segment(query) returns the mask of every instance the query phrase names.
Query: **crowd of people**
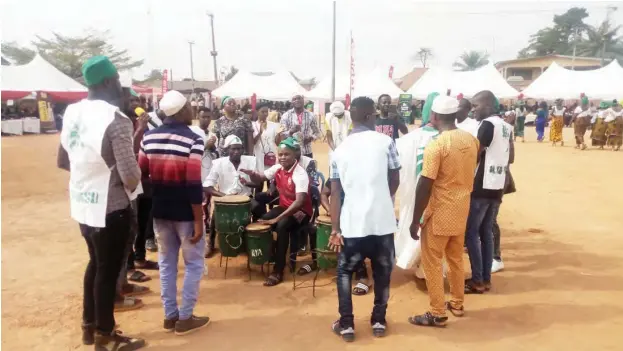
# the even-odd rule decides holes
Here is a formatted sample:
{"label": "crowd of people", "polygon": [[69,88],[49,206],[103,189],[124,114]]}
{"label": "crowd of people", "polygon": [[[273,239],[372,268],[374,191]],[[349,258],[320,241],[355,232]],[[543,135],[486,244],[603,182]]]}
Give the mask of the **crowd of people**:
{"label": "crowd of people", "polygon": [[[504,114],[494,94],[484,90],[469,100],[431,93],[423,104],[421,127],[410,132],[401,117],[391,110],[391,96],[383,94],[375,101],[363,96],[354,99],[349,109],[340,101],[332,103],[322,126],[306,107],[303,95],[292,96],[289,110],[279,112],[269,103],[260,102],[249,119],[231,97],[221,98],[221,111],[200,107],[195,110],[186,97],[175,90],[164,93],[157,110],[149,111],[129,85],[121,82],[116,68],[107,57],[95,56],[83,64],[83,74],[89,90],[88,98],[66,107],[57,166],[70,171],[69,195],[72,218],[77,221],[88,248],[89,259],[84,278],[83,343],[99,350],[137,350],[146,344],[142,339],[125,336],[116,331],[114,313],[143,307],[139,297],[150,290],[138,284],[151,279],[140,270],[158,270],[164,311],[163,329],[181,336],[208,326],[211,318],[194,314],[206,260],[215,253],[216,219],[210,206],[212,199],[235,195],[249,198],[252,221],[271,226],[276,235],[271,257],[274,267],[263,284],[269,288],[284,281],[286,268],[293,274],[305,275],[317,270],[314,223],[321,207],[330,215],[332,228],[328,248],[338,252],[337,277],[339,319],[332,324],[332,330],[347,342],[355,339],[352,295],[364,295],[373,289],[375,297],[370,326],[375,337],[385,336],[388,325],[386,318],[392,267],[415,268],[417,276],[426,279],[430,301],[429,310],[408,319],[417,326],[446,326],[448,312],[457,317],[464,316],[464,294],[484,294],[492,289],[491,274],[503,269],[497,216],[504,195],[516,191],[509,167],[514,161],[514,140],[522,134],[529,109],[520,103],[514,111]],[[621,107],[602,106],[598,117],[586,112],[587,102],[584,98],[574,114],[577,147],[586,147],[576,133],[590,124],[581,119],[593,118],[593,134],[605,128],[603,143],[620,145]],[[312,143],[324,139],[329,147],[330,173],[325,184],[320,183]],[[562,145],[560,117],[566,114],[558,102],[551,113],[551,140]],[[185,263],[181,303],[177,303],[177,276],[180,251]],[[472,276],[467,282],[463,277],[463,248],[469,253]],[[312,253],[312,263],[297,268],[297,256],[306,250]],[[444,276],[450,284],[451,300],[444,300]],[[158,262],[146,260],[146,250],[158,251]],[[401,193],[399,221],[394,210],[397,190]],[[541,105],[537,111],[536,128],[541,129],[540,117],[547,108]],[[373,281],[369,279],[366,258],[370,261]],[[191,125],[197,115],[200,125]],[[618,130],[619,139],[609,137]],[[353,274],[357,285],[351,287]]]}

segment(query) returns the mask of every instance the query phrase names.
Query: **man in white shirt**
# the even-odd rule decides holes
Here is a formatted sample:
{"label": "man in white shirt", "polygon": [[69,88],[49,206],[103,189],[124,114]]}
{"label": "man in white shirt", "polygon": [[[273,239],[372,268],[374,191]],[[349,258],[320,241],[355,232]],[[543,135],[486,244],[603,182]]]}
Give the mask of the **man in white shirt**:
{"label": "man in white shirt", "polygon": [[[339,252],[337,276],[337,283],[340,319],[333,323],[332,330],[346,341],[354,341],[354,319],[352,307],[351,280],[356,267],[366,258],[371,259],[374,281],[374,306],[370,322],[375,336],[379,337],[384,336],[387,325],[386,314],[391,273],[395,262],[395,253],[393,233],[397,230],[392,198],[400,183],[399,177],[400,163],[394,142],[389,136],[375,131],[376,119],[374,101],[366,97],[354,98],[351,109],[353,125],[351,133],[333,153],[331,167],[331,208],[332,230],[328,246]],[[343,190],[345,196],[343,206],[340,200],[340,194]]]}
{"label": "man in white shirt", "polygon": [[472,118],[469,118],[468,115],[472,108],[472,105],[470,101],[464,98],[459,101],[459,110],[456,114],[456,127],[467,132],[471,134],[475,137],[477,137],[478,131],[480,124],[481,123]]}
{"label": "man in white shirt", "polygon": [[350,113],[349,111],[345,111],[345,107],[343,103],[339,101],[335,101],[330,106],[330,113],[327,114],[325,118],[326,138],[328,144],[331,150],[335,150],[347,136],[349,131],[352,127],[352,123]]}

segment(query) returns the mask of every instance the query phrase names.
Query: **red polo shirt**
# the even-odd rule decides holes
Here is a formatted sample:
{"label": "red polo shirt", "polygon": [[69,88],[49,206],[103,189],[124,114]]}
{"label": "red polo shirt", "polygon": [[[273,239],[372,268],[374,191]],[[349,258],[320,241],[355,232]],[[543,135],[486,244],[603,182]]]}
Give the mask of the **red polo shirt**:
{"label": "red polo shirt", "polygon": [[280,164],[275,165],[268,169],[264,172],[267,179],[271,180],[275,179],[275,184],[279,192],[279,207],[288,208],[295,201],[297,193],[304,193],[306,194],[303,206],[301,210],[305,213],[311,216],[313,212],[310,193],[310,183],[309,176],[303,167],[297,162],[288,170],[283,169]]}

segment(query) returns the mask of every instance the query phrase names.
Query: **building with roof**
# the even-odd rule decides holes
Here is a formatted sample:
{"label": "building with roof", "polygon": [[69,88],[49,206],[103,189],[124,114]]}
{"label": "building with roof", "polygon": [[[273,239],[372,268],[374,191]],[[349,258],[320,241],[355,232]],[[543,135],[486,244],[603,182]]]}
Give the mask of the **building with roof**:
{"label": "building with roof", "polygon": [[534,57],[508,60],[499,62],[494,65],[512,87],[520,91],[527,87],[537,78],[554,62],[563,67],[568,69],[581,70],[593,70],[601,67],[601,59],[592,57],[576,57],[564,55],[547,55],[549,56]]}

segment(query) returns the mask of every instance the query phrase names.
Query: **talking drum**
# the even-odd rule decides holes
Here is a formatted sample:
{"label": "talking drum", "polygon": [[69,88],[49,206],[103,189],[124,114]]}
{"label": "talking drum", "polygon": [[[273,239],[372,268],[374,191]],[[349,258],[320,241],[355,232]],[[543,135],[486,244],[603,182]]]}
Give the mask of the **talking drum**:
{"label": "talking drum", "polygon": [[330,250],[328,246],[329,242],[329,238],[332,230],[331,219],[329,216],[319,216],[317,219],[317,227],[316,244],[317,252],[319,253],[318,258],[318,266],[323,269],[333,268],[337,266],[337,261],[335,257],[336,253],[334,251]]}
{"label": "talking drum", "polygon": [[215,206],[214,211],[216,230],[218,233],[219,246],[222,256],[229,257],[236,257],[243,249],[243,238],[245,227],[250,223],[250,197],[241,195],[228,195],[221,197],[214,197],[214,202]]}
{"label": "talking drum", "polygon": [[269,261],[272,244],[272,230],[270,225],[261,223],[251,223],[246,227],[247,239],[247,247],[250,264],[261,265]]}

